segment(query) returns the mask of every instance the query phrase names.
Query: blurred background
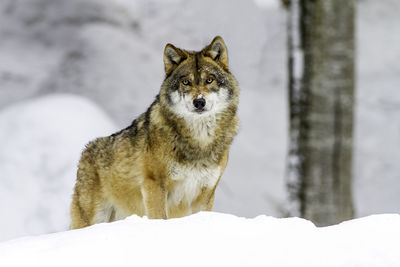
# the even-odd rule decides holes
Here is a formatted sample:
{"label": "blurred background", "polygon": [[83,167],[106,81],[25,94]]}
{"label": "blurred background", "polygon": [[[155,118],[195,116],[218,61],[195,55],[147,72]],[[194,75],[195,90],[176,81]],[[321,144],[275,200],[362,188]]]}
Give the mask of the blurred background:
{"label": "blurred background", "polygon": [[[76,166],[85,144],[96,137],[108,135],[129,124],[150,105],[159,90],[163,77],[163,47],[168,43],[190,50],[199,50],[209,43],[215,35],[221,35],[227,43],[231,68],[241,87],[239,113],[241,128],[231,148],[229,162],[216,193],[214,210],[246,217],[253,217],[262,214],[280,217],[285,215],[287,202],[285,172],[288,137],[287,48],[287,12],[278,0],[207,0],[203,1],[187,0],[1,0],[0,6],[0,165],[0,241],[22,236],[66,230],[69,225],[69,207],[76,176]],[[356,84],[353,162],[353,198],[356,217],[379,213],[400,213],[400,2],[396,0],[358,0],[356,8]]]}

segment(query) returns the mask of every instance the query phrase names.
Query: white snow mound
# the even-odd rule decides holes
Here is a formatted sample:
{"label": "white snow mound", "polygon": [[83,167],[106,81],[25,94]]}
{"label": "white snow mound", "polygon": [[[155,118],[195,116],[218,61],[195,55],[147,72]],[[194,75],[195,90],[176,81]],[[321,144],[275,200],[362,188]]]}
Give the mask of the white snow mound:
{"label": "white snow mound", "polygon": [[133,215],[122,221],[94,226],[82,229],[34,237],[27,237],[0,244],[0,266],[97,266],[186,266],[306,266],[336,266],[400,266],[400,215],[377,215],[350,221],[330,227],[317,228],[309,221],[297,218],[279,219],[263,216],[250,219],[241,218],[231,215],[212,212],[202,212],[185,218],[165,220],[150,220]]}
{"label": "white snow mound", "polygon": [[71,201],[72,189],[75,182],[77,166],[81,151],[88,142],[96,137],[108,135],[117,129],[106,114],[90,101],[81,97],[63,94],[57,94],[21,102],[0,110],[0,138],[2,142],[0,152],[0,210],[3,217],[0,221],[0,241],[25,235],[40,234],[65,230],[69,227],[69,206]]}

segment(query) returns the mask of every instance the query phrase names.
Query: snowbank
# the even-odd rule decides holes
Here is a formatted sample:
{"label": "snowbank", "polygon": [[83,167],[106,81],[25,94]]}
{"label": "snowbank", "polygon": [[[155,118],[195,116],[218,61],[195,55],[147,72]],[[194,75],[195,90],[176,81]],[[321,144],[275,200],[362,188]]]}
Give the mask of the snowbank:
{"label": "snowbank", "polygon": [[83,98],[70,95],[54,95],[23,102],[9,107],[0,112],[0,138],[2,142],[0,152],[0,209],[2,216],[0,223],[0,241],[24,235],[46,233],[68,229],[69,219],[69,208],[73,187],[76,177],[76,167],[82,150],[87,142],[96,137],[112,133],[115,129],[109,118],[94,104]]}
{"label": "snowbank", "polygon": [[219,213],[203,212],[185,218],[166,220],[153,220],[132,216],[123,221],[107,224],[99,224],[89,228],[15,240],[0,244],[0,266],[116,266],[264,266],[325,266],[364,266],[400,266],[400,215],[377,215],[350,221],[334,226],[322,228],[317,228],[310,222],[299,218],[279,219],[263,216],[252,219],[247,219]]}

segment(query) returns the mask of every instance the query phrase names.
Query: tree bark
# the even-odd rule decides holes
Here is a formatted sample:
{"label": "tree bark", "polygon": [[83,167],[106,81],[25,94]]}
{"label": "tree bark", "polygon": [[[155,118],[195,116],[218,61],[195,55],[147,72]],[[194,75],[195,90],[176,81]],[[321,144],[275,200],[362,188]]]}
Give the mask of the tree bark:
{"label": "tree bark", "polygon": [[292,0],[290,6],[289,33],[289,82],[290,134],[287,173],[290,207],[289,212],[293,215],[300,216],[313,221],[316,225],[321,226],[335,224],[353,217],[352,184],[353,107],[354,103],[354,33],[355,7],[354,0]]}

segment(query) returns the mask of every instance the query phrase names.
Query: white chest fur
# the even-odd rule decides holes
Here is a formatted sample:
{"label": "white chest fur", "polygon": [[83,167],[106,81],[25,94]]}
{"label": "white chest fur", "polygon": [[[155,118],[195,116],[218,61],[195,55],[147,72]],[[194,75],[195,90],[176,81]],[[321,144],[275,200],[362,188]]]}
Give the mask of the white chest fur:
{"label": "white chest fur", "polygon": [[168,199],[168,205],[177,205],[183,201],[185,201],[188,206],[198,197],[203,187],[204,188],[211,188],[215,186],[217,182],[220,175],[220,167],[218,166],[206,168],[205,167],[186,166],[176,163],[170,165],[169,172],[170,178],[175,181],[175,185],[171,192],[169,192]]}

